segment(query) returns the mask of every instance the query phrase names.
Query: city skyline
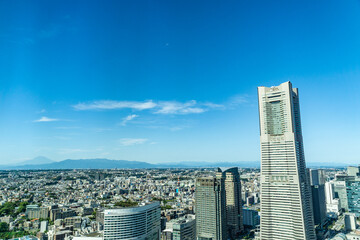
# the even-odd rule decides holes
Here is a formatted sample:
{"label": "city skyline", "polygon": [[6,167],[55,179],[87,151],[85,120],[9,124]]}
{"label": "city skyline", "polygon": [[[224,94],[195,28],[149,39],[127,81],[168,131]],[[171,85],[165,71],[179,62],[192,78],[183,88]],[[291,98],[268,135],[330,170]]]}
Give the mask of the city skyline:
{"label": "city skyline", "polygon": [[185,1],[181,3],[161,1],[149,5],[115,1],[108,5],[95,1],[88,1],[86,7],[67,1],[39,1],[30,3],[23,1],[2,1],[0,5],[0,65],[2,69],[0,73],[0,132],[0,165],[24,161],[39,156],[45,156],[53,160],[88,158],[102,158],[132,160],[154,163],[181,161],[235,162],[260,160],[258,137],[259,132],[256,87],[261,86],[275,86],[290,79],[300,90],[304,141],[307,162],[341,162],[345,164],[357,164],[359,160],[355,146],[360,143],[358,138],[360,114],[359,110],[360,68],[359,30],[360,26],[359,2],[354,1],[340,4],[334,1],[302,4],[288,3],[280,7],[261,1],[250,3],[232,1],[221,5],[213,1],[197,2]]}

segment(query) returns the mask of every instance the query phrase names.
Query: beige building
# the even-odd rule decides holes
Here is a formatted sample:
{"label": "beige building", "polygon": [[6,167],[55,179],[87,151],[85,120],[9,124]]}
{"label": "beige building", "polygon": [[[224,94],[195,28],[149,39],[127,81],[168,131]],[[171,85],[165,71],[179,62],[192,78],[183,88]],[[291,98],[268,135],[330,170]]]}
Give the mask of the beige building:
{"label": "beige building", "polygon": [[221,176],[216,178],[212,177],[197,178],[196,183],[196,190],[195,195],[196,205],[195,209],[196,215],[196,232],[197,240],[228,240],[226,214],[226,202],[225,183],[224,178]]}
{"label": "beige building", "polygon": [[260,240],[315,240],[314,224],[310,184],[310,179],[306,171],[301,125],[298,89],[292,87],[291,82],[285,82],[278,86],[272,87],[259,87],[258,92],[260,123],[261,167],[261,202],[260,235]]}

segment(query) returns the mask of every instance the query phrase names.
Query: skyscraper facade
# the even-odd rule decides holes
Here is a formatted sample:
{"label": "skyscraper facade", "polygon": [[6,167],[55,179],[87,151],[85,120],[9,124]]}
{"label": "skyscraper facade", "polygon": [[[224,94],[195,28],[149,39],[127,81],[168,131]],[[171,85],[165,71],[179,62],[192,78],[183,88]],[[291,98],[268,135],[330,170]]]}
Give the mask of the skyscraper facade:
{"label": "skyscraper facade", "polygon": [[225,182],[226,206],[226,211],[227,225],[229,236],[234,240],[238,234],[243,230],[243,225],[241,195],[241,185],[239,173],[237,167],[233,167],[231,168],[219,168],[216,174],[218,178],[224,178]]}
{"label": "skyscraper facade", "polygon": [[212,177],[197,178],[196,183],[195,203],[196,219],[196,232],[197,240],[226,240],[228,235],[227,234],[226,209],[226,200],[225,183],[224,178],[221,176],[216,178]]}
{"label": "skyscraper facade", "polygon": [[291,82],[287,82],[275,87],[258,87],[260,125],[261,161],[261,207],[260,240],[284,239],[303,240],[316,240],[315,236],[313,214],[309,175],[306,172],[300,116],[298,89],[292,87]]}
{"label": "skyscraper facade", "polygon": [[324,203],[326,202],[325,191],[325,175],[323,170],[315,169],[311,169],[309,170],[310,176],[310,181],[312,196],[313,209],[314,219],[314,224],[317,225],[322,225],[325,223],[326,219],[326,206]]}
{"label": "skyscraper facade", "polygon": [[160,240],[160,224],[161,210],[159,202],[155,202],[144,206],[126,208],[116,209],[112,209],[104,210],[104,240],[119,240],[123,239],[130,240],[128,239],[145,240]]}

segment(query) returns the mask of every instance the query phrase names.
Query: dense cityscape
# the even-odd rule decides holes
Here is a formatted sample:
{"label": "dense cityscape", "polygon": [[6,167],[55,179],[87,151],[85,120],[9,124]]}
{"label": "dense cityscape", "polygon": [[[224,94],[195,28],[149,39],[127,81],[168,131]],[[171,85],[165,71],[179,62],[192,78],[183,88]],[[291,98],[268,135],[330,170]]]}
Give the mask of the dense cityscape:
{"label": "dense cityscape", "polygon": [[[215,177],[218,169],[210,169],[160,169],[126,170],[69,170],[1,171],[1,187],[0,191],[1,201],[1,239],[8,239],[31,235],[33,238],[58,240],[67,239],[86,239],[91,240],[102,239],[104,232],[104,221],[103,212],[110,209],[140,207],[159,201],[159,214],[157,218],[158,224],[155,228],[160,234],[162,239],[195,239],[196,233],[196,215],[194,209],[196,199],[195,195],[196,179],[210,176]],[[360,232],[357,228],[359,220],[359,177],[359,167],[349,167],[345,169],[310,169],[310,175],[313,198],[314,217],[318,239],[342,239],[334,237],[346,235],[348,239],[356,239],[360,236]],[[260,174],[259,169],[239,169],[239,173],[241,185],[242,221],[244,231],[236,239],[253,239],[258,231],[260,222],[260,186],[259,182]]]}
{"label": "dense cityscape", "polygon": [[0,238],[4,239],[77,240],[156,239],[169,240],[192,239],[204,240],[247,239],[347,239],[356,240],[360,238],[359,220],[360,214],[360,166],[351,166],[341,169],[310,169],[305,167],[301,129],[298,91],[289,81],[278,86],[269,88],[259,87],[261,147],[261,170],[234,167],[224,168],[147,169],[63,170],[10,170],[1,172],[0,204],[1,226]]}

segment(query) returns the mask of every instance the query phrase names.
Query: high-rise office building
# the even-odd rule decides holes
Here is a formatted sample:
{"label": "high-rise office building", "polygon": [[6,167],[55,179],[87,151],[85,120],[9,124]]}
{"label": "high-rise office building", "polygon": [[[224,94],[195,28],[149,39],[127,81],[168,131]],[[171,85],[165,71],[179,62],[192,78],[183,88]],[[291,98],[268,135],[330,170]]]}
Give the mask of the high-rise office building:
{"label": "high-rise office building", "polygon": [[306,170],[303,146],[299,104],[298,89],[292,87],[291,82],[286,82],[276,87],[258,87],[260,123],[261,163],[261,198],[260,239],[263,240],[277,239],[310,240],[316,239],[315,235],[310,184],[310,180]]}
{"label": "high-rise office building", "polygon": [[324,170],[318,169],[310,169],[310,183],[312,186],[315,185],[324,185],[326,181],[326,176]]}
{"label": "high-rise office building", "polygon": [[161,211],[159,202],[155,202],[144,206],[104,210],[104,240],[116,240],[127,239],[148,240],[160,240],[160,223]]}
{"label": "high-rise office building", "polygon": [[323,170],[315,169],[311,169],[309,170],[310,176],[310,180],[312,196],[313,209],[314,219],[314,224],[317,225],[322,225],[325,223],[326,219],[326,204],[323,204],[326,202],[325,191],[325,175]]}
{"label": "high-rise office building", "polygon": [[326,203],[325,196],[325,185],[313,185],[311,186],[312,196],[313,208],[314,220],[314,224],[317,225],[322,225],[325,223],[326,219],[326,206],[325,201]]}
{"label": "high-rise office building", "polygon": [[348,204],[348,208],[349,212],[353,213],[358,217],[360,217],[360,180],[358,179],[356,180],[350,180],[346,181],[347,196]]}
{"label": "high-rise office building", "polygon": [[226,214],[228,231],[230,237],[234,239],[243,229],[242,209],[241,196],[241,185],[239,173],[237,167],[233,167],[231,168],[219,168],[216,174],[218,178],[225,178],[226,207]]}
{"label": "high-rise office building", "polygon": [[226,201],[225,182],[223,177],[206,177],[202,178],[198,178],[196,181],[195,203],[196,221],[196,232],[197,240],[226,240],[228,235],[227,234],[226,209]]}

